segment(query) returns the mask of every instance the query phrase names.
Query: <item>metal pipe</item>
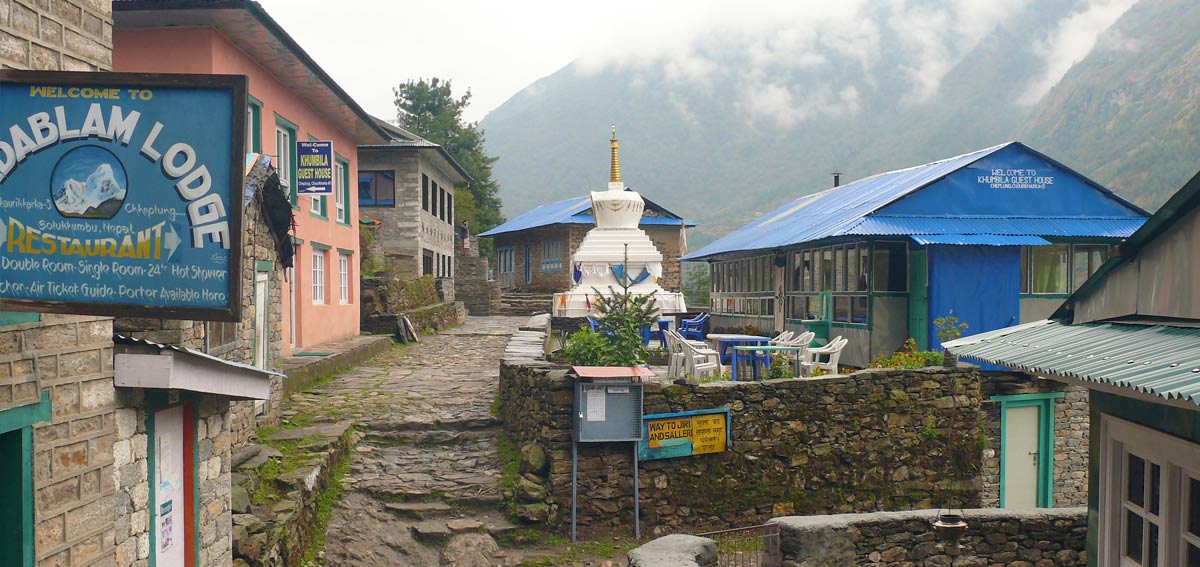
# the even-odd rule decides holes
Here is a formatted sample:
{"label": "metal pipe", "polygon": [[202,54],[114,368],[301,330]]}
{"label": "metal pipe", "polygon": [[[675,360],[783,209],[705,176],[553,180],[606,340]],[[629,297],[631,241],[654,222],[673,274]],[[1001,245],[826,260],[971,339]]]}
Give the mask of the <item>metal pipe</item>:
{"label": "metal pipe", "polygon": [[576,533],[577,499],[577,442],[573,439],[572,446],[572,479],[571,502],[571,542],[577,542]]}
{"label": "metal pipe", "polygon": [[640,507],[639,486],[640,486],[639,477],[638,442],[633,442],[633,465],[634,501],[635,523],[635,540],[640,541]]}

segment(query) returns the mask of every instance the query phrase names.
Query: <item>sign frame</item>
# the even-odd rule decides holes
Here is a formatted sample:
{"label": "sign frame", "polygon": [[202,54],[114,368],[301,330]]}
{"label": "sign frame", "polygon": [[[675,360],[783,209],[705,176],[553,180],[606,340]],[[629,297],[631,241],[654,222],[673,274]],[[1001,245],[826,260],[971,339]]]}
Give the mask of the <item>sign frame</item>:
{"label": "sign frame", "polygon": [[166,88],[224,90],[231,94],[231,119],[229,201],[226,206],[229,231],[228,300],[224,308],[177,306],[165,306],[28,299],[0,298],[0,310],[48,313],[230,322],[239,322],[242,316],[243,213],[246,112],[248,101],[248,78],[243,75],[87,72],[0,70],[0,85],[19,84],[40,84],[51,86],[71,87]]}
{"label": "sign frame", "polygon": [[[733,447],[732,424],[732,411],[728,408],[711,408],[705,409],[644,415],[642,422],[642,439],[637,442],[637,460],[642,461],[667,459],[705,455],[718,454],[729,451]],[[655,420],[663,420],[685,418],[691,418],[708,415],[723,415],[725,422],[725,446],[719,451],[701,453],[675,454],[655,454],[656,449],[650,448],[649,422]]]}
{"label": "sign frame", "polygon": [[[335,157],[332,140],[309,140],[296,142],[297,167],[296,172],[296,191],[298,196],[320,196],[333,195],[335,181],[333,175]],[[314,169],[314,166],[301,166],[301,158],[306,152],[326,155],[327,159],[329,172],[328,183],[321,184],[318,180],[301,180],[301,171],[308,169]],[[321,188],[321,190],[313,190],[314,187]]]}

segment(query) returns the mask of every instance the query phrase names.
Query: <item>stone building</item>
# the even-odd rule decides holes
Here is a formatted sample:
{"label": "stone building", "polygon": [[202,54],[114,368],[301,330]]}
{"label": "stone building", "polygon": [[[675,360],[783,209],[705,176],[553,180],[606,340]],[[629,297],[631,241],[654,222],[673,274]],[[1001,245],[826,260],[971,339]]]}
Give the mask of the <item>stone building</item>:
{"label": "stone building", "polygon": [[[478,236],[493,238],[495,253],[492,262],[494,277],[504,289],[543,293],[564,292],[573,287],[571,256],[589,230],[596,226],[589,195],[539,206]],[[684,230],[696,225],[643,196],[645,207],[639,226],[649,237],[663,257],[663,275],[658,284],[668,291],[681,291],[680,253],[685,241]]]}
{"label": "stone building", "polygon": [[376,124],[390,135],[384,144],[359,145],[358,150],[359,169],[357,199],[360,213],[377,223],[374,230],[375,246],[383,253],[398,276],[408,279],[429,275],[439,278],[453,278],[455,270],[455,244],[454,189],[470,180],[464,169],[440,146],[384,121],[376,119]]}

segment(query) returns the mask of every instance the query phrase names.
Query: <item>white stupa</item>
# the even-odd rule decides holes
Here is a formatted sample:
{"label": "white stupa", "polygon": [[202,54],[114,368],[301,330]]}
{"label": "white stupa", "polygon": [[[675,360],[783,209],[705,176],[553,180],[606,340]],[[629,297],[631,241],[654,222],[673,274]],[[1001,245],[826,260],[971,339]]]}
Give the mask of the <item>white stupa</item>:
{"label": "white stupa", "polygon": [[662,263],[663,257],[643,230],[639,226],[645,203],[637,192],[627,190],[621,180],[617,141],[614,127],[611,142],[610,180],[607,191],[591,192],[592,208],[596,226],[587,233],[572,257],[572,274],[576,284],[570,291],[554,294],[553,316],[580,317],[594,313],[597,293],[605,295],[622,290],[620,278],[626,277],[635,282],[629,289],[634,293],[645,295],[653,293],[659,313],[684,312],[686,308],[683,293],[665,291],[657,283],[663,272]]}

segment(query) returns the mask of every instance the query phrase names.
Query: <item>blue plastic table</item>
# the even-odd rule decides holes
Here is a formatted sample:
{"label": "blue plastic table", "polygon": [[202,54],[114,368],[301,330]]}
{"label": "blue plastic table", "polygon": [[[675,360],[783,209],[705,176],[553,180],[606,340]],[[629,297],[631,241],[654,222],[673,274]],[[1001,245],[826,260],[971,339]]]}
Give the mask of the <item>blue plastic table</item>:
{"label": "blue plastic table", "polygon": [[[764,358],[769,361],[770,353],[777,352],[802,352],[808,347],[804,346],[766,345],[755,345],[753,346],[737,346],[733,348],[733,372],[732,377],[733,381],[737,381],[737,367],[740,359],[749,354],[752,365],[754,378],[758,379],[757,361],[761,358]],[[800,362],[797,358],[795,376],[801,376]],[[763,353],[763,357],[758,356],[759,352]]]}

